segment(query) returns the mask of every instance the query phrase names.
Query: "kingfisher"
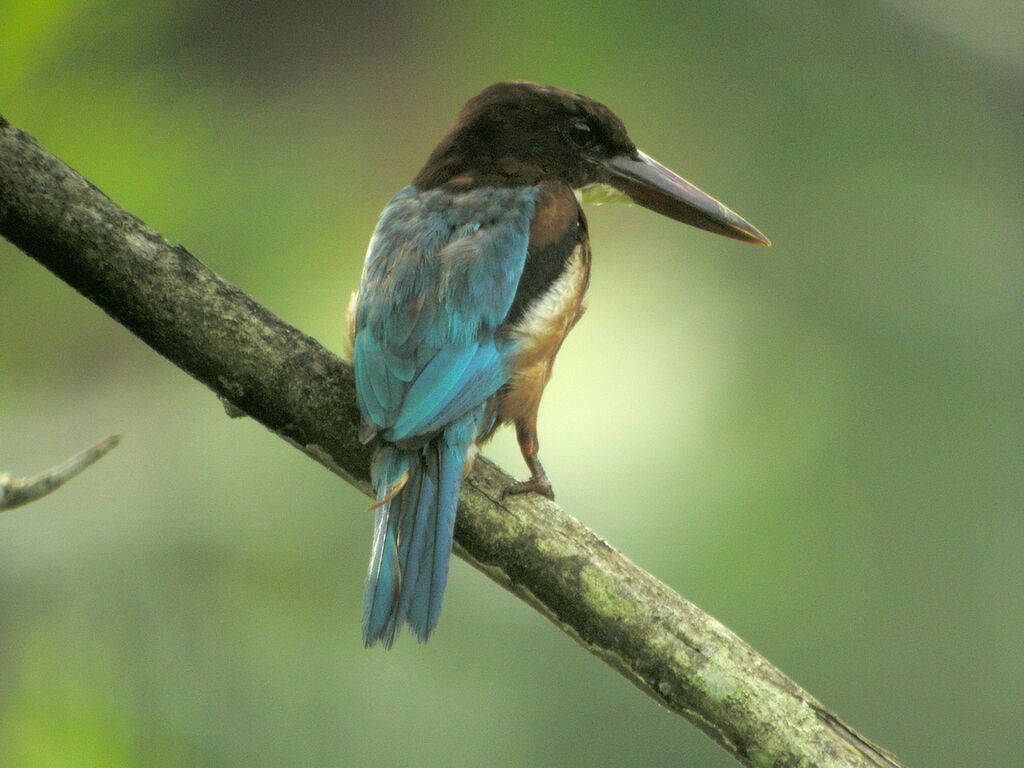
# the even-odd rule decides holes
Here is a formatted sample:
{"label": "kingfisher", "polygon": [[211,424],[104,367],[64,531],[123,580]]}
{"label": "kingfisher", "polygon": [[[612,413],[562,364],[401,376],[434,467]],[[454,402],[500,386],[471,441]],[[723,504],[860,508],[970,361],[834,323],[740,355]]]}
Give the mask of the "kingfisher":
{"label": "kingfisher", "polygon": [[370,473],[375,494],[373,543],[364,592],[362,627],[364,644],[390,647],[404,622],[425,642],[437,625],[447,578],[460,485],[478,450],[502,424],[512,424],[530,476],[505,488],[502,496],[532,492],[554,499],[552,486],[538,456],[537,415],[560,346],[583,313],[591,266],[588,224],[580,201],[625,199],[673,219],[721,235],[765,246],[770,242],[751,224],[638,149],[612,110],[580,93],[525,82],[498,82],[470,99],[410,185],[400,190],[384,208],[369,244],[360,285],[349,306],[348,319],[362,442],[376,445]]}

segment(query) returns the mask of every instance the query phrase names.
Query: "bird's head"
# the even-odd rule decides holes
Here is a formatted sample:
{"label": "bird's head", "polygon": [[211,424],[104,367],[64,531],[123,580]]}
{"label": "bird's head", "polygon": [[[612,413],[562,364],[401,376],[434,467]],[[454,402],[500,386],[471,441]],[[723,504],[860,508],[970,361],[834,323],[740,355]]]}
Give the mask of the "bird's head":
{"label": "bird's head", "polygon": [[560,181],[590,197],[605,200],[618,196],[671,218],[722,235],[767,246],[770,242],[753,226],[732,211],[639,150],[631,140],[622,121],[606,106],[585,96],[557,88],[522,82],[500,82],[485,89],[465,104],[455,125],[437,146],[413,183],[422,189],[444,186],[461,187],[534,185],[546,181]]}

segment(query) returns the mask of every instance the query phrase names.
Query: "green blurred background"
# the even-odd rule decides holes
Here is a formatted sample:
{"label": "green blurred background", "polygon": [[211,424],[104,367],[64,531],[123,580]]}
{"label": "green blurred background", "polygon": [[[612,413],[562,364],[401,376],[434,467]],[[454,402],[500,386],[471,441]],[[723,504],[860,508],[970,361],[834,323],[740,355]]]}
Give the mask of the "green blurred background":
{"label": "green blurred background", "polygon": [[[712,236],[634,208],[590,208],[595,260],[589,312],[563,350],[540,417],[543,458],[564,506],[643,566],[726,623],[855,727],[912,766],[1019,765],[1024,708],[1024,233],[1024,6],[1017,2],[694,3],[172,2],[0,0],[0,111],[120,203],[330,349],[342,348],[345,307],[380,208],[414,174],[466,98],[496,79],[532,79],[585,92],[616,109],[641,147],[757,224],[776,244],[766,251]],[[112,432],[125,434],[120,448],[58,494],[0,518],[0,766],[392,766],[657,765],[730,766],[733,761],[693,727],[665,712],[519,602],[460,561],[454,561],[441,627],[426,647],[404,635],[390,653],[361,648],[360,599],[372,524],[365,498],[249,420],[228,420],[217,399],[6,242],[0,242],[0,469],[23,475],[42,470]],[[501,434],[486,452],[517,475],[525,473],[511,434]]]}

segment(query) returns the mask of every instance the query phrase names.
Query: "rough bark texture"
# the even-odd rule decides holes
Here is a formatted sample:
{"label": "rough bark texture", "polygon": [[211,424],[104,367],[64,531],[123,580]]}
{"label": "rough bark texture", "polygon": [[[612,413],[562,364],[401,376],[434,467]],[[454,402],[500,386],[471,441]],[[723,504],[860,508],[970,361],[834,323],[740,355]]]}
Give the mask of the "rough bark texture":
{"label": "rough bark texture", "polygon": [[[205,267],[181,245],[172,245],[0,116],[0,233],[95,303],[165,357],[209,387],[232,406],[254,418],[362,490],[368,491],[369,451],[356,439],[358,416],[351,367]],[[534,495],[501,501],[499,491],[513,479],[492,463],[481,459],[463,486],[456,529],[456,553],[518,596],[664,706],[686,717],[747,766],[899,766],[891,756],[863,739],[720,623],[639,568],[553,503]]]}

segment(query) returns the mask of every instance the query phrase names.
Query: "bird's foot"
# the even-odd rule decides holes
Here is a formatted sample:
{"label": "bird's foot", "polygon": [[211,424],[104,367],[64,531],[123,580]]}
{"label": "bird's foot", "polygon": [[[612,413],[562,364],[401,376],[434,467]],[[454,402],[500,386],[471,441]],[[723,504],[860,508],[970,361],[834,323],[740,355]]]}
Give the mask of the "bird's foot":
{"label": "bird's foot", "polygon": [[527,480],[518,481],[511,484],[503,489],[501,495],[502,499],[512,495],[518,495],[533,492],[537,493],[553,501],[555,499],[553,488],[547,477],[533,477]]}

